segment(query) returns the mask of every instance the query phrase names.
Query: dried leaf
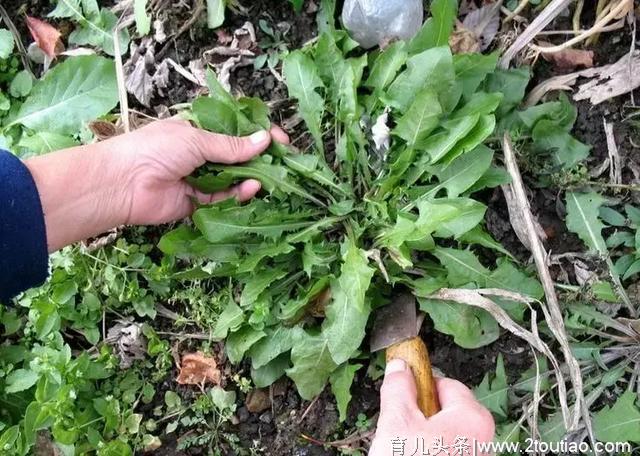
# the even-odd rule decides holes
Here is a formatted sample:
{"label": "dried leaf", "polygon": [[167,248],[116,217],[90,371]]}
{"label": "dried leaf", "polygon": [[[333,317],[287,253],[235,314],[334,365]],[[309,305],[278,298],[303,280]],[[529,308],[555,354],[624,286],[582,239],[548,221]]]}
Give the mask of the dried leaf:
{"label": "dried leaf", "polygon": [[46,22],[36,18],[28,16],[26,16],[26,23],[33,38],[39,48],[52,60],[62,49],[62,44],[60,41],[61,33],[54,27]]}
{"label": "dried leaf", "polygon": [[465,18],[462,24],[463,28],[474,34],[477,39],[480,51],[484,51],[489,48],[496,36],[500,26],[500,8],[502,4],[502,0],[491,4],[487,4],[480,8],[469,13]]}
{"label": "dried leaf", "polygon": [[186,354],[182,357],[179,375],[176,380],[178,384],[201,385],[207,383],[219,385],[221,381],[221,374],[216,361],[213,357],[207,356],[199,352]]}
{"label": "dried leaf", "polygon": [[131,367],[134,361],[144,359],[146,354],[146,340],[142,332],[142,325],[126,320],[118,320],[116,325],[109,329],[107,336],[107,342],[115,348],[117,356],[120,358],[120,367],[124,369]]}
{"label": "dried leaf", "polygon": [[[572,70],[579,67],[588,68],[593,67],[594,52],[590,50],[575,49],[566,49],[559,52],[541,53],[542,57],[553,64],[558,70]],[[550,43],[539,43],[544,46],[550,45]]]}
{"label": "dried leaf", "polygon": [[386,153],[390,146],[390,129],[388,123],[389,111],[385,110],[377,119],[371,130],[372,134],[372,138],[376,147],[376,150],[380,152]]}

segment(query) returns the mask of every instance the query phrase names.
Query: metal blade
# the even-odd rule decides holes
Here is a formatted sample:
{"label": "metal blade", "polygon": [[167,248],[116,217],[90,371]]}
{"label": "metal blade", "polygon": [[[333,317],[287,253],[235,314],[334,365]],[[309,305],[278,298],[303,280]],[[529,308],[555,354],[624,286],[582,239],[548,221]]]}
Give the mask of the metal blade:
{"label": "metal blade", "polygon": [[395,298],[393,302],[386,306],[379,308],[376,312],[371,339],[370,348],[371,352],[373,352],[387,348],[392,345],[412,338],[418,336],[417,314],[415,297],[408,293],[403,293]]}

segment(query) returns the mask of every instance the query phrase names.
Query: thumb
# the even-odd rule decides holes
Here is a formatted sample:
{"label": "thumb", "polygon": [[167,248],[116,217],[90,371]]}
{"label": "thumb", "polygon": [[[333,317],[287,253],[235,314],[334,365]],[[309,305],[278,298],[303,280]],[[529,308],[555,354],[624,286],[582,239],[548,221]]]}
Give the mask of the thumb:
{"label": "thumb", "polygon": [[415,381],[411,370],[405,361],[401,359],[393,359],[388,362],[385,372],[385,376],[380,393],[381,402],[379,423],[379,427],[384,428],[397,428],[400,423],[410,421],[417,417],[425,419],[418,407],[417,402],[417,391]]}
{"label": "thumb", "polygon": [[266,150],[270,144],[272,139],[268,131],[265,130],[259,131],[249,136],[241,137],[228,136],[209,132],[203,130],[195,129],[196,150],[198,150],[201,156],[200,158],[203,163],[206,161],[216,163],[229,164],[245,162]]}

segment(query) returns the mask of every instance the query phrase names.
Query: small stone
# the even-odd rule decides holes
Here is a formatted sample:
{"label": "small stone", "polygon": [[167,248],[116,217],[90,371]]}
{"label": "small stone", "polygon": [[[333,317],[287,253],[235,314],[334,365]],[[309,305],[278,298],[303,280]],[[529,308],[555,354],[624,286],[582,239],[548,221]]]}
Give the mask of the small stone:
{"label": "small stone", "polygon": [[246,422],[250,418],[250,414],[246,407],[242,406],[243,407],[238,408],[236,414],[240,423],[242,423]]}
{"label": "small stone", "polygon": [[271,424],[273,420],[273,417],[270,411],[268,411],[259,416],[259,420],[263,423],[267,424]]}
{"label": "small stone", "polygon": [[259,413],[264,411],[271,407],[271,401],[268,392],[264,389],[255,389],[250,391],[246,398],[245,405],[247,409],[250,413]]}

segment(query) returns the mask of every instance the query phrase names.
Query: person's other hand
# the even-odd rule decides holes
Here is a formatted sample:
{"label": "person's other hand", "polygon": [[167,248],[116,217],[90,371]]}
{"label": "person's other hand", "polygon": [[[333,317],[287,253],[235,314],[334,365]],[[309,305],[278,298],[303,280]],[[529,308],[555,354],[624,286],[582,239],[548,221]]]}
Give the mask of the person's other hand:
{"label": "person's other hand", "polygon": [[[418,447],[416,454],[423,454],[423,450],[434,451],[434,448],[444,448],[440,454],[456,454],[454,448],[462,449],[467,444],[470,451],[461,454],[488,454],[472,452],[474,442],[489,442],[493,439],[495,427],[491,413],[478,402],[471,391],[463,384],[455,380],[443,378],[435,380],[442,411],[427,419],[418,408],[416,386],[412,373],[404,361],[397,359],[388,363],[381,391],[381,406],[376,435],[368,456],[393,456],[401,454],[410,455]],[[398,452],[401,445],[403,453]]]}
{"label": "person's other hand", "polygon": [[26,163],[33,176],[41,198],[47,231],[49,250],[54,251],[68,244],[97,235],[114,227],[126,224],[151,225],[173,221],[190,215],[194,208],[192,198],[207,203],[231,197],[244,201],[253,197],[260,189],[260,182],[248,180],[228,190],[210,195],[196,191],[183,180],[206,162],[226,164],[246,162],[266,150],[273,139],[280,142],[289,142],[286,134],[276,127],[271,130],[240,138],[216,134],[192,127],[187,121],[171,119],[152,123],[129,134],[118,136],[99,143],[65,150],[29,159]]}

